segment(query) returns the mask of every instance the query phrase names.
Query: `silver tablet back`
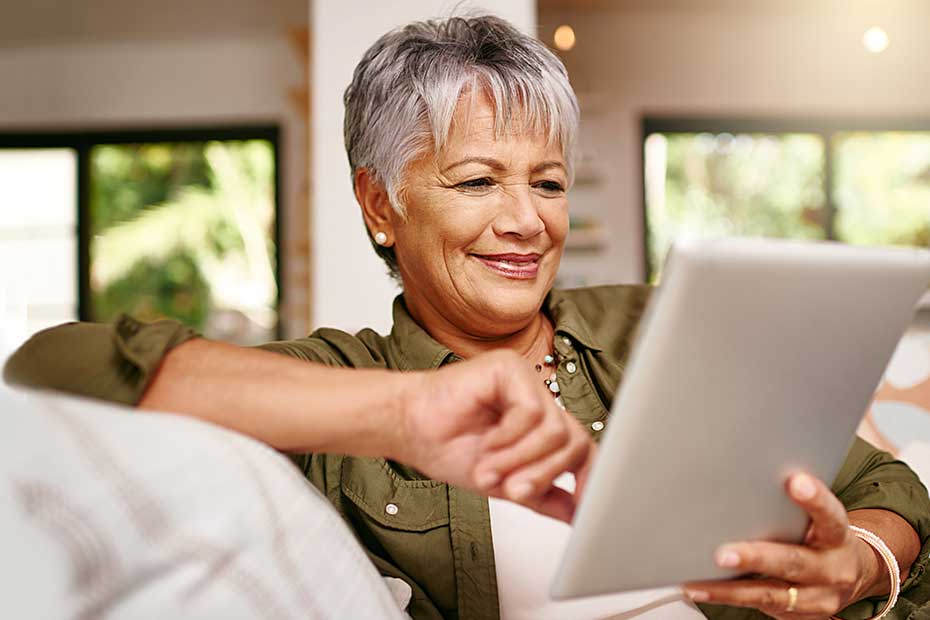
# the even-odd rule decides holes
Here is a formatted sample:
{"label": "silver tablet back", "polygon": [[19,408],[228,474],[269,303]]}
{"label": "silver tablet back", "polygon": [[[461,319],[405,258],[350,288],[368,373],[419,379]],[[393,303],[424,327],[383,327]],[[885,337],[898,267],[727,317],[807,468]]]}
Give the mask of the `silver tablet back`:
{"label": "silver tablet back", "polygon": [[786,497],[783,485],[790,472],[803,469],[830,483],[839,471],[864,412],[901,335],[911,321],[916,302],[930,285],[930,252],[907,249],[857,248],[838,244],[732,239],[678,244],[669,255],[662,282],[647,310],[583,499],[575,519],[572,536],[551,590],[552,598],[566,598],[677,584],[687,581],[734,576],[713,564],[713,551],[724,542],[758,539],[798,542],[806,529],[807,516]]}

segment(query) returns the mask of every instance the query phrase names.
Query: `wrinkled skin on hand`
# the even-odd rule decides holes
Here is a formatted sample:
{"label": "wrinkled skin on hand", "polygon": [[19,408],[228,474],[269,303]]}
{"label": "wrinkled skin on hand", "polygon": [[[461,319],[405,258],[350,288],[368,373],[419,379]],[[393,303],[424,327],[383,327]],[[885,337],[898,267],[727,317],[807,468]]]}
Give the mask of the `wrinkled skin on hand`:
{"label": "wrinkled skin on hand", "polygon": [[[828,618],[860,599],[872,595],[869,591],[875,584],[876,557],[872,549],[849,530],[849,517],[843,505],[823,482],[807,474],[797,473],[788,480],[787,489],[790,498],[808,513],[811,522],[803,544],[797,545],[761,541],[726,544],[717,550],[715,557],[717,565],[760,576],[755,578],[703,582],[687,584],[684,590],[697,602],[755,608],[772,617],[785,620],[808,620]],[[790,612],[790,587],[796,588],[797,594],[793,608]]]}

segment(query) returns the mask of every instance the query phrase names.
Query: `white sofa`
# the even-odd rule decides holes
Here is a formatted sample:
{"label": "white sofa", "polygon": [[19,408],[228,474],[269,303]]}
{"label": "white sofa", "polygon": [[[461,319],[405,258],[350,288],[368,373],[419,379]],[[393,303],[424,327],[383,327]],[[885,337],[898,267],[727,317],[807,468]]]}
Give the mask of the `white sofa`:
{"label": "white sofa", "polygon": [[94,617],[119,618],[264,618],[280,620],[315,618],[402,618],[411,592],[404,582],[382,580],[336,512],[284,456],[246,437],[202,422],[173,415],[151,414],[62,395],[16,390],[0,384],[0,618],[61,619]]}

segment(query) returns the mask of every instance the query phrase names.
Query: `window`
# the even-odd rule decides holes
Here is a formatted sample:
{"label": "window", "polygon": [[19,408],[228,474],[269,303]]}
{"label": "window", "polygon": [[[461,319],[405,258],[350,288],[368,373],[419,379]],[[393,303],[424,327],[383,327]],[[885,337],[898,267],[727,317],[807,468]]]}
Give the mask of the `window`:
{"label": "window", "polygon": [[901,245],[930,247],[930,121],[926,131],[909,127],[891,130],[848,123],[823,128],[814,122],[796,122],[648,119],[644,123],[644,198],[647,275],[654,282],[670,245],[675,238],[735,235],[837,240],[860,245]]}
{"label": "window", "polygon": [[78,308],[77,279],[76,150],[67,148],[27,148],[21,149],[0,149],[0,261],[4,266],[4,282],[0,282],[19,303],[28,302],[25,308],[28,323],[21,327],[31,333],[48,326],[77,318]]}
{"label": "window", "polygon": [[833,194],[836,206],[835,235],[837,239],[858,244],[885,244],[930,247],[930,131],[924,132],[838,132],[832,138],[832,148],[834,153]]}
{"label": "window", "polygon": [[70,319],[109,321],[124,312],[143,320],[178,319],[210,337],[247,345],[277,337],[279,290],[278,130],[270,127],[170,131],[0,136],[0,198],[4,219],[0,221],[0,244],[28,271],[30,330]]}

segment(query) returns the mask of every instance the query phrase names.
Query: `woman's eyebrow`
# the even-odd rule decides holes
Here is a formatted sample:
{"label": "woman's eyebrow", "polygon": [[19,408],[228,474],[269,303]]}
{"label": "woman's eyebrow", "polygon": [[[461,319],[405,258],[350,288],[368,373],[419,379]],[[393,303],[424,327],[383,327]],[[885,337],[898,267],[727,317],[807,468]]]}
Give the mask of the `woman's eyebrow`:
{"label": "woman's eyebrow", "polygon": [[[471,163],[478,163],[498,171],[505,170],[506,166],[498,160],[492,158],[476,156],[471,156],[453,163],[446,167],[441,171],[443,174],[457,167]],[[557,160],[550,160],[539,163],[531,169],[531,173],[538,173],[553,168],[559,168],[564,171],[566,168],[562,162]]]}
{"label": "woman's eyebrow", "polygon": [[505,168],[504,164],[493,158],[475,156],[467,157],[452,164],[443,169],[441,172],[445,173],[457,167],[471,163],[478,163],[496,170],[504,170]]}
{"label": "woman's eyebrow", "polygon": [[542,162],[533,167],[531,171],[533,173],[538,173],[547,170],[551,168],[559,168],[566,172],[566,166],[561,161],[555,160],[548,161]]}

